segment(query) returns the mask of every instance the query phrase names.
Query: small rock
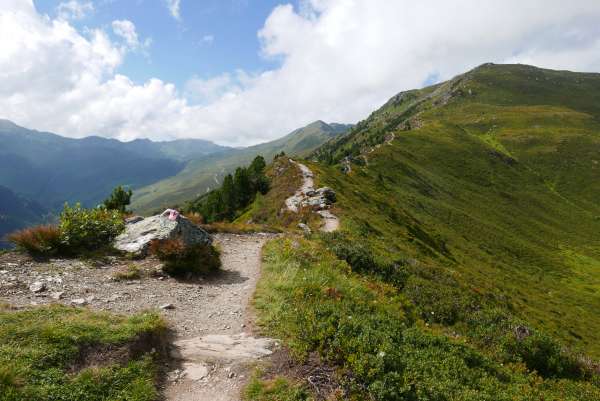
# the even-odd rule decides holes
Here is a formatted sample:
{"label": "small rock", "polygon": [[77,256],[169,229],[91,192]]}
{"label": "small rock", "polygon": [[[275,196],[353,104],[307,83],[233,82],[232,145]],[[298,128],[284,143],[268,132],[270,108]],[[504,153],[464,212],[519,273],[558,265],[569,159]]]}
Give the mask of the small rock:
{"label": "small rock", "polygon": [[231,379],[235,377],[235,373],[233,372],[231,372],[228,374],[228,378]]}
{"label": "small rock", "polygon": [[60,291],[58,292],[54,292],[51,294],[51,298],[57,300],[58,300],[62,299],[64,295],[64,291]]}
{"label": "small rock", "polygon": [[311,233],[311,229],[310,228],[307,224],[303,223],[299,223],[298,226],[298,227],[302,229],[305,234],[309,234]]}
{"label": "small rock", "polygon": [[71,300],[71,304],[78,306],[83,306],[87,304],[87,301],[85,299],[81,298],[76,298],[78,299],[73,299]]}
{"label": "small rock", "polygon": [[46,290],[46,286],[45,283],[38,281],[36,282],[35,282],[29,286],[29,289],[31,292],[38,293],[42,292]]}
{"label": "small rock", "polygon": [[160,309],[166,310],[170,310],[175,309],[175,306],[173,304],[169,303],[167,304],[162,305],[161,304]]}

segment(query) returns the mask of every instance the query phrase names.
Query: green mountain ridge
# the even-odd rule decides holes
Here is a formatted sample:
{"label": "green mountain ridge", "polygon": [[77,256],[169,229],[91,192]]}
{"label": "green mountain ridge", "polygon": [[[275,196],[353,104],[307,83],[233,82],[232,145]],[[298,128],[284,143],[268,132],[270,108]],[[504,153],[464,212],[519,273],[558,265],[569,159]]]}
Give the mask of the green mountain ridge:
{"label": "green mountain ridge", "polygon": [[[486,64],[442,84],[397,95],[359,124],[347,135],[318,149],[312,156],[332,166],[315,165],[321,172],[323,183],[338,190],[341,212],[350,231],[361,233],[382,258],[417,257],[438,268],[455,272],[465,286],[498,299],[507,299],[517,314],[547,329],[567,343],[597,357],[600,353],[600,322],[593,306],[600,303],[600,184],[600,75],[547,70],[529,66]],[[340,172],[343,164],[350,165],[350,174]]]}
{"label": "green mountain ridge", "polygon": [[[304,162],[314,173],[316,186],[329,186],[337,192],[332,212],[341,218],[341,230],[332,234],[315,234],[321,223],[301,213],[288,226],[294,228],[299,220],[312,226],[313,234],[271,241],[264,250],[263,273],[255,298],[258,320],[268,336],[280,338],[303,362],[317,353],[324,364],[339,373],[346,399],[393,400],[597,400],[600,396],[599,360],[600,356],[600,202],[600,75],[542,69],[530,66],[486,64],[446,82],[421,89],[399,93],[346,134],[321,146]],[[259,217],[274,209],[266,222],[274,224],[290,219],[268,195],[253,204],[252,214]],[[290,178],[274,176],[273,191],[282,192]],[[269,387],[269,376],[257,386]]]}
{"label": "green mountain ridge", "polygon": [[249,164],[255,156],[262,155],[266,160],[270,160],[277,154],[284,152],[289,155],[306,156],[327,141],[343,135],[352,125],[347,124],[327,123],[320,121],[316,121],[306,126],[300,128],[277,140],[245,148],[231,150],[211,155],[191,161],[183,170],[176,175],[135,191],[132,201],[132,209],[140,213],[149,213],[165,207],[183,203],[194,199],[212,189],[219,186],[224,176],[233,171],[237,167]]}

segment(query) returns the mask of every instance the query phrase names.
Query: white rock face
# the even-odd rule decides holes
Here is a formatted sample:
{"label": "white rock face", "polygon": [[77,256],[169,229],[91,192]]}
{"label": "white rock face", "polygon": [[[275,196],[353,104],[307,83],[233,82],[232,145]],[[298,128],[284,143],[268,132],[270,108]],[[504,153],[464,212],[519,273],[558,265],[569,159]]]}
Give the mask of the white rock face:
{"label": "white rock face", "polygon": [[174,344],[176,348],[171,352],[171,356],[176,359],[191,362],[205,361],[210,359],[229,360],[255,360],[272,354],[272,349],[275,345],[276,341],[268,338],[256,338],[248,336],[244,334],[232,335],[220,335],[214,334],[201,337],[176,341]]}
{"label": "white rock face", "polygon": [[171,220],[165,216],[156,215],[136,221],[126,225],[125,231],[116,238],[113,245],[116,249],[130,253],[141,254],[145,254],[152,240],[172,239],[181,238],[186,245],[204,244],[208,245],[212,243],[212,237],[205,231],[195,225],[183,216],[179,216],[176,220]]}

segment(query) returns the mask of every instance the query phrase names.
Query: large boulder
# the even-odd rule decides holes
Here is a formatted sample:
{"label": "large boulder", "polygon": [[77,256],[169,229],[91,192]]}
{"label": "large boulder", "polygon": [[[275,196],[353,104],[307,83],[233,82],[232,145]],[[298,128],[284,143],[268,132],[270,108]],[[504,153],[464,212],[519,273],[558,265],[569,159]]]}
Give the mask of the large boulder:
{"label": "large boulder", "polygon": [[116,249],[130,253],[145,255],[152,240],[174,239],[179,238],[187,245],[203,244],[208,245],[212,244],[212,239],[211,235],[192,223],[183,216],[179,216],[175,219],[169,219],[167,216],[157,215],[126,224],[125,231],[116,238],[113,245]]}

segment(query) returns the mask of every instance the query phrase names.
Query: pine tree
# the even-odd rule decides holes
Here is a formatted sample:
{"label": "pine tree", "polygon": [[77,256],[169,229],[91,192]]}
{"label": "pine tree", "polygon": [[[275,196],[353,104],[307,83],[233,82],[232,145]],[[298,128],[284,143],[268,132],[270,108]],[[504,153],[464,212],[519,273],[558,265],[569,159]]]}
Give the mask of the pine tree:
{"label": "pine tree", "polygon": [[117,210],[123,213],[126,211],[126,208],[130,203],[132,195],[132,189],[126,190],[121,186],[117,186],[112,192],[109,198],[105,199],[103,203],[104,207],[109,210]]}

